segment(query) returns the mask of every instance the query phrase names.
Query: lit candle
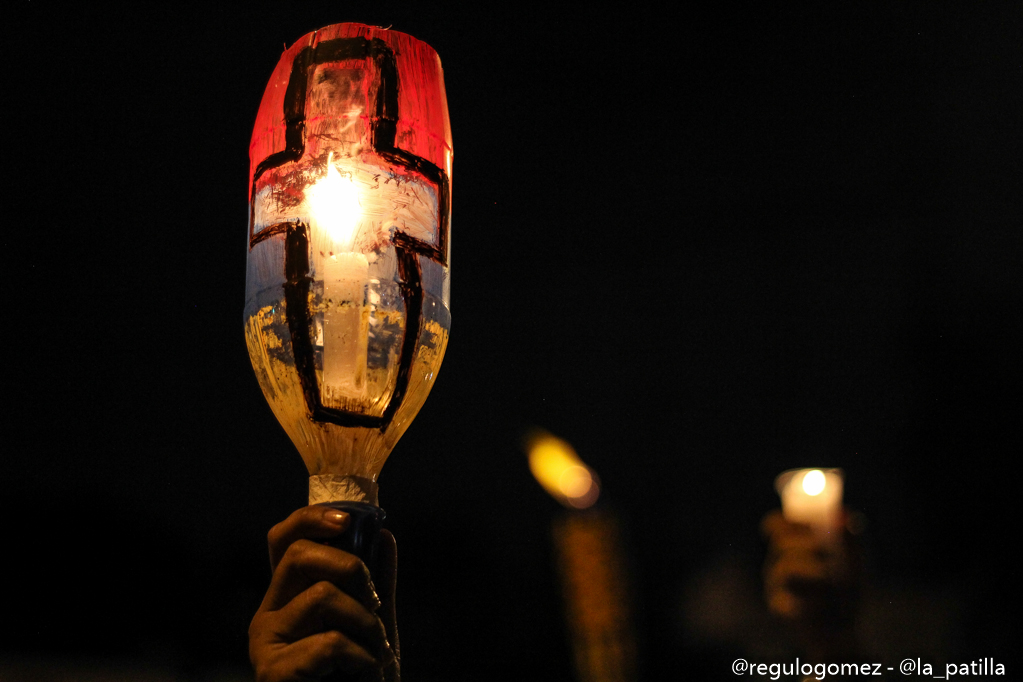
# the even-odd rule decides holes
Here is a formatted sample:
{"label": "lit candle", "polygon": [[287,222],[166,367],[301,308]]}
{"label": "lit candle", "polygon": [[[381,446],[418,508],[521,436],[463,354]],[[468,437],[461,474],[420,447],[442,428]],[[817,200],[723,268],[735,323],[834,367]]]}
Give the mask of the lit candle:
{"label": "lit candle", "polygon": [[369,281],[369,267],[366,255],[353,251],[363,212],[361,207],[359,191],[351,177],[343,177],[333,162],[333,152],[328,157],[326,175],[307,190],[307,198],[311,209],[313,229],[323,234],[327,243],[334,247],[321,259],[324,303],[322,337],[324,402],[344,409],[354,406],[349,401],[360,402],[367,397],[366,380],[370,309],[367,303],[367,288]]}
{"label": "lit candle", "polygon": [[843,477],[840,469],[793,469],[785,472],[778,476],[775,485],[781,498],[783,515],[787,521],[809,525],[819,532],[828,533],[839,528],[842,522],[842,507]]}

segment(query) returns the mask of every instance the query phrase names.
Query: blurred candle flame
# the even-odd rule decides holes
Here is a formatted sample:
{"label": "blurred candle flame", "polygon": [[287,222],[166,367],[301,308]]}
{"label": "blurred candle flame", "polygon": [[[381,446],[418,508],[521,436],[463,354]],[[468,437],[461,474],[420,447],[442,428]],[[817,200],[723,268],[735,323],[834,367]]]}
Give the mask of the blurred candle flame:
{"label": "blurred candle flame", "polygon": [[826,485],[826,479],[824,473],[819,470],[811,470],[804,475],[802,482],[802,487],[805,493],[811,496],[816,496],[822,493]]}
{"label": "blurred candle flame", "polygon": [[565,506],[577,509],[584,509],[593,505],[599,496],[600,490],[598,478],[594,472],[582,462],[570,444],[546,432],[538,432],[527,439],[526,447],[531,471],[536,479],[547,492]]}
{"label": "blurred candle flame", "polygon": [[352,179],[343,177],[332,161],[333,151],[328,155],[327,174],[306,190],[306,197],[312,211],[312,217],[317,227],[326,231],[339,246],[341,251],[351,251],[357,227],[362,213],[358,190]]}

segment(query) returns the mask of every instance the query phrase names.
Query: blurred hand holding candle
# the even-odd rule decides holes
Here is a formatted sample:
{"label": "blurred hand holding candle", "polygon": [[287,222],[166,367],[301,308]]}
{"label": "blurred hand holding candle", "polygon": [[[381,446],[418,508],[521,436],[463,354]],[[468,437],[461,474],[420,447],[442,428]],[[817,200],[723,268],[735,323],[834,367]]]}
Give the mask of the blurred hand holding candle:
{"label": "blurred hand holding candle", "polygon": [[530,470],[536,479],[549,494],[567,509],[552,521],[552,534],[578,682],[630,682],[636,679],[636,647],[628,579],[619,519],[610,510],[593,508],[601,492],[597,474],[581,460],[569,443],[546,432],[536,430],[525,440]]}
{"label": "blurred hand holding candle", "polygon": [[853,655],[855,647],[854,620],[862,574],[862,558],[858,544],[850,531],[843,505],[843,475],[841,469],[805,468],[786,471],[776,478],[775,485],[782,502],[782,510],[769,513],[760,524],[769,545],[764,571],[764,595],[770,611],[791,626],[791,634],[804,655],[821,660],[834,660]]}
{"label": "blurred hand holding candle", "polygon": [[788,470],[779,475],[775,482],[776,489],[781,498],[783,515],[788,522],[809,525],[818,532],[828,534],[837,531],[841,528],[843,519],[842,505],[843,487],[843,477],[841,469],[807,469]]}

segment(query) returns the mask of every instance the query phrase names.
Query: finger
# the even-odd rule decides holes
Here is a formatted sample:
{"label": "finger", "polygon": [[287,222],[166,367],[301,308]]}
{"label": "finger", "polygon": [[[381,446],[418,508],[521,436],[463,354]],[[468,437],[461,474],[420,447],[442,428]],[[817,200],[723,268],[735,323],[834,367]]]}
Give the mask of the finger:
{"label": "finger", "polygon": [[358,557],[338,549],[306,539],[300,539],[291,544],[283,556],[272,578],[271,583],[260,610],[278,610],[313,585],[324,580],[333,583],[369,610],[375,612],[380,606],[380,601],[373,589],[368,569]]}
{"label": "finger", "polygon": [[775,554],[796,553],[815,554],[822,556],[827,553],[827,546],[820,537],[812,533],[790,533],[782,535],[776,535],[772,540],[770,547],[771,552]]}
{"label": "finger", "polygon": [[335,670],[351,673],[373,667],[379,667],[380,663],[364,648],[341,633],[333,630],[313,635],[288,645],[279,650],[275,656],[274,667],[292,672],[298,680],[317,680]]}
{"label": "finger", "polygon": [[771,540],[776,541],[781,538],[812,536],[813,534],[811,527],[805,524],[792,522],[786,519],[780,510],[775,510],[767,515],[761,522],[761,530],[764,536]]}
{"label": "finger", "polygon": [[341,534],[350,524],[349,514],[326,506],[312,505],[296,510],[286,519],[272,527],[268,534],[268,541],[271,569],[275,571],[281,559],[289,546],[299,539],[328,539]]}
{"label": "finger", "polygon": [[293,642],[322,631],[336,630],[365,646],[369,651],[380,652],[388,645],[382,621],[330,582],[323,581],[313,585],[275,613],[274,634],[280,641]]}
{"label": "finger", "polygon": [[802,553],[786,553],[768,567],[765,576],[765,583],[769,588],[788,589],[795,583],[803,585],[811,583],[825,583],[829,577],[828,566],[814,556]]}

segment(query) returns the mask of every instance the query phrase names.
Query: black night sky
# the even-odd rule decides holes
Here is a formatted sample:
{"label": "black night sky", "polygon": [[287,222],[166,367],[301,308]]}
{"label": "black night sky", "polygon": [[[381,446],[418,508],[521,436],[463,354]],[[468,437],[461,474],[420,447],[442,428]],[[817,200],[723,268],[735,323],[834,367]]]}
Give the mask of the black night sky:
{"label": "black night sky", "polygon": [[756,581],[764,553],[759,520],[778,504],[772,478],[784,469],[811,464],[844,468],[848,505],[866,515],[872,589],[950,616],[949,644],[932,645],[953,661],[992,657],[1017,664],[1018,581],[1007,550],[1018,538],[1017,477],[1008,466],[1019,451],[1021,312],[1021,11],[1011,3],[795,9],[784,7],[653,10],[628,2],[617,9],[421,4],[216,5],[200,12],[169,5],[117,11],[20,1],[7,30],[4,121],[7,175],[2,254],[6,356],[0,496],[5,596],[0,626],[0,662],[131,660],[196,680],[247,666],[246,629],[267,585],[266,530],[306,501],[305,467],[264,400],[250,366],[242,334],[249,141],[260,97],[283,48],[311,30],[346,20],[392,27],[432,44],[443,61],[454,140],[451,339],[437,385],[381,475],[381,499],[399,546],[399,621],[407,680],[571,679],[571,664],[553,563],[549,526],[564,511],[531,479],[519,441],[526,428],[539,425],[570,441],[603,480],[602,501],[626,523],[645,679],[730,678],[721,645],[695,644],[683,616],[692,586],[724,564]]}

